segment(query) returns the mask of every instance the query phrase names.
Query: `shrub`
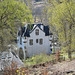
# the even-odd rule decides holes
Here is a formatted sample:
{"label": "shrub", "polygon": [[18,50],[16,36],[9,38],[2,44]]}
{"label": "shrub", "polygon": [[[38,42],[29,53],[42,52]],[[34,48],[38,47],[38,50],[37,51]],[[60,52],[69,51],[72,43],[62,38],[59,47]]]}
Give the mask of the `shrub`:
{"label": "shrub", "polygon": [[4,75],[17,75],[17,68],[18,70],[17,65],[15,62],[12,62],[12,63],[9,68],[7,65],[4,69]]}
{"label": "shrub", "polygon": [[50,56],[46,54],[39,54],[41,55],[36,55],[27,59],[26,61],[25,59],[25,66],[28,66],[38,64],[43,63],[49,61],[55,60],[55,55],[50,54]]}

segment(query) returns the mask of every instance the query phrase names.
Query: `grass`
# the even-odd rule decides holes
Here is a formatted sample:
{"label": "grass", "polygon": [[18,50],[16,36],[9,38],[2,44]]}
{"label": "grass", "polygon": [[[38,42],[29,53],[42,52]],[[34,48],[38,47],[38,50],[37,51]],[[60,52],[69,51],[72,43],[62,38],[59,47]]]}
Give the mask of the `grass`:
{"label": "grass", "polygon": [[54,55],[51,54],[50,56],[45,54],[39,54],[41,55],[37,55],[33,57],[29,58],[28,59],[24,61],[25,65],[25,66],[29,66],[42,63],[53,60],[55,58]]}
{"label": "grass", "polygon": [[[49,61],[55,60],[55,55],[51,54],[50,55],[44,54],[39,54],[41,55],[36,55],[25,60],[24,63],[25,66],[29,66],[38,64],[43,63]],[[70,59],[68,57],[68,53],[63,53],[65,54],[60,54],[61,56],[61,60],[63,57],[63,55],[66,55],[65,60]],[[75,56],[72,56],[72,58],[75,58]],[[72,55],[75,54],[75,53],[72,53]]]}

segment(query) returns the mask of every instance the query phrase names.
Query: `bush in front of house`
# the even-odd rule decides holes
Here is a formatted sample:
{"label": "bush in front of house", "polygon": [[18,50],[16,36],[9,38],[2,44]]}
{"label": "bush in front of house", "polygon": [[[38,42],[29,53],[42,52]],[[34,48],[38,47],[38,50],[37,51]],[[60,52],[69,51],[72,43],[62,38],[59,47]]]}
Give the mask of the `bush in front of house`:
{"label": "bush in front of house", "polygon": [[4,71],[4,74],[2,75],[17,75],[17,68],[18,70],[17,65],[15,62],[11,62],[13,63],[9,66],[11,67],[7,66],[5,67],[3,71]]}
{"label": "bush in front of house", "polygon": [[55,55],[51,54],[49,55],[41,53],[40,55],[36,55],[27,59],[24,61],[26,67],[27,66],[38,64],[43,63],[49,61],[51,61],[55,59]]}

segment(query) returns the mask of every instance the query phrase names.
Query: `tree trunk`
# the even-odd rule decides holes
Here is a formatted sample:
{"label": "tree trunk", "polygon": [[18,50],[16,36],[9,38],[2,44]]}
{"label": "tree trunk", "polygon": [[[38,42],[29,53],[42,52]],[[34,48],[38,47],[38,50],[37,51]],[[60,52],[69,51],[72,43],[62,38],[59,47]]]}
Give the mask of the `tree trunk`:
{"label": "tree trunk", "polygon": [[0,51],[4,51],[4,45],[3,38],[4,37],[0,36]]}
{"label": "tree trunk", "polygon": [[69,59],[72,60],[71,51],[71,44],[72,34],[71,33],[72,25],[70,25],[69,28],[70,31],[69,36],[69,44],[68,55]]}

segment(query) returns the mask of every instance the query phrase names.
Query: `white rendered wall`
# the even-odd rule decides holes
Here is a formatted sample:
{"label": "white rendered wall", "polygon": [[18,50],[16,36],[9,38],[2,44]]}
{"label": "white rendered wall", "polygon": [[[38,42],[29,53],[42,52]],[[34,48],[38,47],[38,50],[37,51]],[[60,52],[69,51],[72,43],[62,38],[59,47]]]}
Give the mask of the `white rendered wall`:
{"label": "white rendered wall", "polygon": [[[31,56],[42,53],[50,54],[51,50],[50,52],[50,47],[51,41],[49,41],[50,37],[51,36],[45,36],[45,33],[41,30],[40,30],[38,26],[34,29],[34,30],[30,35],[30,37],[26,37],[26,40],[25,37],[22,37],[22,46],[20,43],[20,37],[17,37],[18,40],[19,38],[18,45],[18,49],[21,48],[22,48],[24,53],[24,58],[27,54],[27,57]],[[35,32],[36,29],[39,29],[39,35],[36,35]],[[30,45],[29,42],[30,39],[33,39],[33,45]],[[39,39],[43,39],[43,44],[40,45],[39,40]],[[36,39],[38,39],[38,43],[36,43]],[[24,41],[28,43],[23,43]],[[27,51],[26,55],[25,52],[25,51]],[[24,48],[26,45],[26,49]]]}
{"label": "white rendered wall", "polygon": [[17,37],[18,43],[17,41],[18,49],[18,57],[19,55],[19,49],[22,48],[24,55],[24,60],[25,58],[25,54],[24,43],[23,44],[24,37],[22,37],[22,44],[20,44],[20,36]]}
{"label": "white rendered wall", "polygon": [[[28,56],[31,56],[42,53],[48,53],[46,54],[50,53],[50,44],[51,42],[49,40],[49,36],[45,36],[45,33],[41,30],[40,30],[38,26],[37,26],[35,30],[29,35],[31,36],[27,38],[27,46],[26,44],[27,48],[27,52]],[[38,40],[38,43],[36,43],[36,39],[39,39],[37,40],[42,39],[43,39],[43,43],[44,44],[40,45]],[[35,32],[36,29],[39,29],[39,35],[36,35]],[[33,39],[33,45],[30,45],[29,42],[30,39]]]}

